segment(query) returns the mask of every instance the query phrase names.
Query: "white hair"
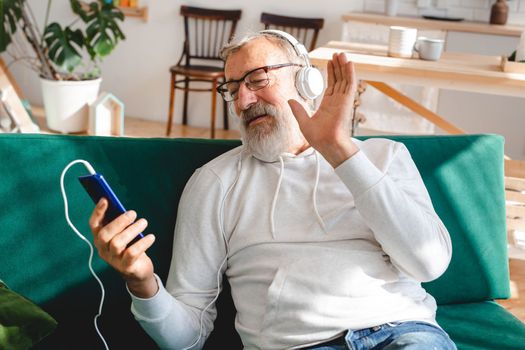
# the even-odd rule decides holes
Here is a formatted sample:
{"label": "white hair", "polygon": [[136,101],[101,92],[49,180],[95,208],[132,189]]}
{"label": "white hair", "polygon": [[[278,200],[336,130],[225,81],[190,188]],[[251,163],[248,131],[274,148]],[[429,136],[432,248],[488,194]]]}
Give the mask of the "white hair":
{"label": "white hair", "polygon": [[233,37],[231,41],[223,46],[220,52],[221,59],[226,62],[231,55],[237,52],[243,47],[250,42],[257,39],[262,38],[269,40],[282,50],[282,51],[287,57],[291,63],[304,64],[304,59],[298,55],[290,42],[280,35],[269,32],[250,32],[241,38]]}

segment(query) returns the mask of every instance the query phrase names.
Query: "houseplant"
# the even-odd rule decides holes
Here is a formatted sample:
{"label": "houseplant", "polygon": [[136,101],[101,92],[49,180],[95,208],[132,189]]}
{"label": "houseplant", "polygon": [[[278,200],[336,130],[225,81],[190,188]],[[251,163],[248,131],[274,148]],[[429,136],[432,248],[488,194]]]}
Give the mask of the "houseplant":
{"label": "houseplant", "polygon": [[[96,99],[101,80],[99,65],[103,58],[110,54],[120,40],[126,39],[118,24],[125,19],[123,13],[114,5],[112,0],[101,0],[91,1],[69,0],[70,6],[74,16],[73,22],[64,26],[56,22],[49,22],[52,0],[48,0],[41,28],[32,10],[28,0],[1,0],[0,5],[0,16],[3,22],[0,28],[0,53],[5,52],[15,61],[22,61],[39,74],[42,83],[44,104],[47,123],[50,129],[65,132],[77,132],[87,130],[87,104]],[[55,93],[66,93],[66,96],[55,96]],[[75,97],[81,97],[84,99],[76,102]],[[53,104],[56,99],[57,104]]]}

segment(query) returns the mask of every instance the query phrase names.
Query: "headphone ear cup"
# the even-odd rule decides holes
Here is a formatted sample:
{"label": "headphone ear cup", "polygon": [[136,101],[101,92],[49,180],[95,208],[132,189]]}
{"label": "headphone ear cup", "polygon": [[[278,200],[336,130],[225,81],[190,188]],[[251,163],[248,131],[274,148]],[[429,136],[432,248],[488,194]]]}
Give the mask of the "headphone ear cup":
{"label": "headphone ear cup", "polygon": [[315,67],[307,66],[309,67],[304,67],[297,72],[296,79],[296,87],[299,93],[303,98],[312,100],[320,96],[324,89],[324,79],[321,72]]}

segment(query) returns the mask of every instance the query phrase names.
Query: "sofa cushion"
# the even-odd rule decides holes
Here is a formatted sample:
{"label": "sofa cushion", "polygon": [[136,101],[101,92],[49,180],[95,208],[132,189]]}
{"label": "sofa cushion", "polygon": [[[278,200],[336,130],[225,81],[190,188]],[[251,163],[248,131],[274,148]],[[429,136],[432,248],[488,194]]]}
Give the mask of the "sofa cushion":
{"label": "sofa cushion", "polygon": [[484,302],[462,304],[442,305],[438,307],[437,319],[439,323],[447,332],[460,350],[504,349],[507,350],[520,350],[524,349],[525,343],[525,325],[506,310],[495,302],[488,301]]}
{"label": "sofa cushion", "polygon": [[438,304],[470,302],[510,297],[506,226],[503,157],[504,140],[501,136],[491,135],[466,135],[456,136],[449,135],[440,137],[424,136],[394,136],[389,138],[405,143],[420,172],[431,197],[435,209],[450,233],[453,249],[452,260],[446,272],[437,280],[424,284],[425,289],[436,298]]}
{"label": "sofa cushion", "polygon": [[[58,321],[57,329],[37,345],[35,349],[69,350],[96,349],[104,347],[92,324],[100,302],[100,289],[87,268],[89,252],[87,245],[75,235],[64,218],[64,209],[59,180],[61,172],[70,161],[79,158],[87,160],[104,176],[126,208],[135,210],[150,223],[146,233],[154,233],[157,238],[150,252],[156,271],[165,281],[169,267],[178,200],[187,180],[197,167],[237,145],[238,141],[229,142],[183,139],[149,139],[86,137],[55,135],[28,135],[2,134],[0,138],[0,225],[2,231],[0,241],[0,263],[3,278],[10,287],[37,303]],[[134,319],[130,311],[130,298],[126,291],[122,278],[95,254],[92,264],[104,283],[106,291],[103,313],[97,322],[111,349],[126,348],[130,342],[138,349],[155,349],[155,345]],[[94,205],[76,177],[88,174],[83,165],[74,165],[66,175],[65,182],[71,220],[81,232],[91,239],[87,220]]]}
{"label": "sofa cushion", "polygon": [[[150,223],[147,232],[156,233],[157,239],[150,253],[158,274],[165,282],[171,257],[173,233],[179,197],[186,182],[196,168],[222,153],[238,145],[239,141],[180,139],[147,139],[50,135],[5,135],[0,135],[0,202],[3,209],[0,213],[0,251],[9,253],[0,255],[1,276],[11,287],[40,305],[59,322],[57,330],[39,344],[39,349],[91,349],[100,347],[101,343],[93,328],[93,318],[98,308],[101,291],[87,269],[88,247],[71,231],[65,220],[59,181],[61,171],[71,161],[78,158],[86,159],[104,176],[127,209],[134,209]],[[452,262],[443,276],[425,286],[441,305],[465,302],[469,303],[509,296],[509,278],[506,242],[504,187],[503,182],[503,138],[495,135],[463,135],[459,136],[408,136],[390,137],[404,143],[410,151],[428,189],[435,208],[449,230],[453,244]],[[93,267],[101,276],[106,288],[104,311],[99,324],[111,348],[124,348],[130,341],[138,348],[155,348],[154,344],[134,320],[129,310],[130,300],[120,276],[96,256]],[[77,177],[88,173],[80,164],[67,173],[65,184],[70,206],[70,217],[79,229],[89,237],[88,218],[94,205],[78,182]]]}

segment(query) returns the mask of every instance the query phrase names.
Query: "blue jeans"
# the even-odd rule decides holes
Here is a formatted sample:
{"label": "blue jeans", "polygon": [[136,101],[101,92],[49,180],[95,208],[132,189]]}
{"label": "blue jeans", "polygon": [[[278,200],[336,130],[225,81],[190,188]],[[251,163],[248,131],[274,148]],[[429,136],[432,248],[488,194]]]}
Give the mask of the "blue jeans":
{"label": "blue jeans", "polygon": [[455,345],[446,333],[441,329],[431,324],[414,321],[404,322],[389,323],[374,327],[354,331],[350,330],[343,336],[334,340],[321,344],[306,348],[306,349],[319,350],[397,350],[401,349],[408,350],[457,350]]}

